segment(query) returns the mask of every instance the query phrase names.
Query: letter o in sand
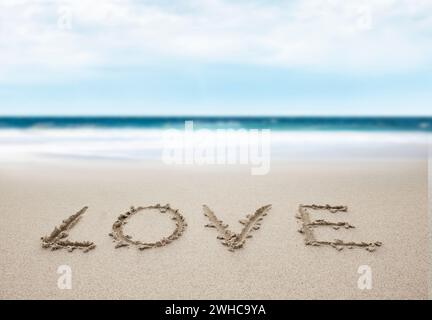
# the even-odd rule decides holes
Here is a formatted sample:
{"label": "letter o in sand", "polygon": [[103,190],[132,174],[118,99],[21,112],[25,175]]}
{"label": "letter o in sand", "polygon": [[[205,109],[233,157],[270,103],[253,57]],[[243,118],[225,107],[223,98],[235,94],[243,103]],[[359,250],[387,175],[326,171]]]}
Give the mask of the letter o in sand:
{"label": "letter o in sand", "polygon": [[[139,250],[143,250],[153,248],[162,247],[168,244],[177,239],[181,236],[185,229],[187,225],[183,216],[179,213],[177,209],[172,209],[167,203],[164,207],[157,203],[157,205],[145,207],[140,207],[136,208],[132,207],[128,212],[121,214],[118,218],[114,223],[112,227],[113,232],[109,234],[117,243],[115,248],[128,247],[131,245],[137,246]],[[157,209],[162,214],[168,214],[172,215],[171,219],[175,221],[176,227],[171,235],[165,237],[158,241],[153,243],[147,243],[145,242],[132,240],[132,237],[124,234],[123,227],[127,220],[134,215],[145,210],[149,210],[150,209]]]}

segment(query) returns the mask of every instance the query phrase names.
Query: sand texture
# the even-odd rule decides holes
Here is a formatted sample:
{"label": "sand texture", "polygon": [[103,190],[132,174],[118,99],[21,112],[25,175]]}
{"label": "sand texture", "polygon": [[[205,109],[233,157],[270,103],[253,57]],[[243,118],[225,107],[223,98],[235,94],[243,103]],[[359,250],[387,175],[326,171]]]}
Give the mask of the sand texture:
{"label": "sand texture", "polygon": [[[272,164],[271,172],[264,176],[251,176],[248,167],[190,167],[154,166],[133,162],[98,162],[43,165],[5,164],[0,167],[0,251],[0,299],[63,299],[122,299],[404,299],[427,299],[430,266],[428,228],[428,173],[426,160],[379,160],[367,161],[289,162]],[[58,268],[62,265],[70,266],[72,271],[72,289],[66,290],[57,288]],[[359,267],[367,265],[372,271],[373,287],[369,290],[358,289]]]}

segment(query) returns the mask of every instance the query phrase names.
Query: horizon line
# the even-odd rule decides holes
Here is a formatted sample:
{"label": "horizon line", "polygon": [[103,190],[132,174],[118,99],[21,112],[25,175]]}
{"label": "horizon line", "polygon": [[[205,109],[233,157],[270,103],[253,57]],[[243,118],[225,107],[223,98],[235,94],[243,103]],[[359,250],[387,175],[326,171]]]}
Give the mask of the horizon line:
{"label": "horizon line", "polygon": [[365,115],[352,115],[348,114],[344,115],[295,115],[297,114],[289,115],[244,115],[240,114],[236,115],[193,115],[189,114],[183,115],[151,115],[133,114],[129,115],[107,114],[79,114],[75,115],[67,114],[63,115],[59,114],[24,115],[0,115],[0,118],[66,118],[162,118],[234,118],[285,118],[432,118],[432,115],[414,115],[416,114],[408,115],[399,114],[391,115],[384,114],[372,115],[367,114]]}

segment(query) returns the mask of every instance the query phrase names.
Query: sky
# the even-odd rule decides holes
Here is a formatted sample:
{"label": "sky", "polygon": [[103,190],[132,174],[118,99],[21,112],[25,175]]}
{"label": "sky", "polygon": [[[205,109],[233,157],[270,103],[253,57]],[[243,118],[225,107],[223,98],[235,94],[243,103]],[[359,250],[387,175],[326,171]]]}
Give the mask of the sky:
{"label": "sky", "polygon": [[432,115],[432,0],[247,0],[76,0],[66,1],[44,0],[0,0],[0,115]]}

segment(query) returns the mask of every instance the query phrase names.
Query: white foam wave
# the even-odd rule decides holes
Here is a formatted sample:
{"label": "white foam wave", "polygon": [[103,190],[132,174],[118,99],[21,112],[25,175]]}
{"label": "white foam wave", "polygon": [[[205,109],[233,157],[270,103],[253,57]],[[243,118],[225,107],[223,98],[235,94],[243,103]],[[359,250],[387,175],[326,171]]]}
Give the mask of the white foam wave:
{"label": "white foam wave", "polygon": [[[31,129],[0,129],[0,160],[28,160],[38,158],[71,157],[121,159],[159,159],[164,143],[165,130],[157,129],[50,129],[35,128]],[[430,133],[410,132],[364,132],[354,131],[350,132],[330,131],[271,131],[272,155],[278,156],[287,155],[291,157],[302,155],[323,155],[340,151],[353,154],[396,154],[423,154],[432,140]],[[247,143],[242,135],[233,131],[230,136],[231,140],[239,144]],[[194,131],[199,135],[201,131]]]}

